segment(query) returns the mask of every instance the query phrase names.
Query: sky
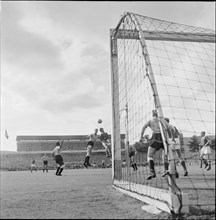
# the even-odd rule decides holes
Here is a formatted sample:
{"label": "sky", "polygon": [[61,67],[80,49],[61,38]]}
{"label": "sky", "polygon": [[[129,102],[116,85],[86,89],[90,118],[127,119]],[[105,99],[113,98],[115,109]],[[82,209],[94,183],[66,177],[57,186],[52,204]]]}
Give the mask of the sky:
{"label": "sky", "polygon": [[[16,135],[87,135],[93,132],[96,127],[102,126],[110,134],[112,125],[111,92],[110,36],[110,29],[116,27],[124,12],[131,12],[142,15],[183,24],[212,29],[215,29],[215,2],[167,2],[129,1],[125,2],[115,1],[17,1],[1,1],[1,146],[1,150],[16,151]],[[100,126],[97,122],[98,118],[104,120]],[[10,137],[5,138],[5,129]]]}

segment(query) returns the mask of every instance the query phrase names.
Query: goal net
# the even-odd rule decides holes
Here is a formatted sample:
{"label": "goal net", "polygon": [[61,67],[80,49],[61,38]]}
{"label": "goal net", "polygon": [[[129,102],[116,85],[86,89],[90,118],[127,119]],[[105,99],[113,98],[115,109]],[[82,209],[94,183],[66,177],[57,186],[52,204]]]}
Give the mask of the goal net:
{"label": "goal net", "polygon": [[[162,209],[171,213],[188,212],[188,205],[191,192],[183,190],[184,180],[198,192],[190,175],[185,178],[181,173],[180,178],[176,179],[174,173],[176,156],[166,144],[166,134],[163,138],[165,150],[158,150],[154,156],[156,178],[145,180],[149,173],[147,155],[148,145],[153,131],[149,128],[145,131],[144,142],[139,142],[142,128],[146,122],[152,119],[152,110],[157,109],[159,113],[159,118],[169,118],[171,124],[177,128],[183,137],[182,156],[188,167],[189,159],[199,154],[199,148],[194,152],[189,149],[188,141],[192,137],[200,138],[200,132],[205,131],[207,135],[214,139],[215,129],[215,31],[156,19],[131,13],[125,13],[122,17],[115,29],[110,29],[112,88],[112,115],[113,119],[112,128],[113,176],[113,185],[118,189],[149,204],[153,204]],[[164,170],[164,158],[168,158],[170,174],[162,178]],[[200,174],[205,180],[211,193],[216,191],[203,173]],[[132,162],[129,156],[132,145],[137,149]],[[135,161],[139,170],[135,171],[131,165]]]}

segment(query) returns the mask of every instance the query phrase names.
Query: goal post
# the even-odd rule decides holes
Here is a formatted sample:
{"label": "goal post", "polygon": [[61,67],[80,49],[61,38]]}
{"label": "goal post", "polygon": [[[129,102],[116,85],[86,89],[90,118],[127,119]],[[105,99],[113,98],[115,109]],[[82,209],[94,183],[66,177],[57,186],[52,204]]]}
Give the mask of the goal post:
{"label": "goal post", "polygon": [[[155,205],[160,209],[172,213],[189,212],[189,204],[188,195],[181,190],[175,179],[175,171],[174,158],[172,152],[167,144],[167,132],[165,132],[160,123],[160,128],[164,145],[164,158],[158,153],[157,166],[158,171],[156,180],[147,181],[144,177],[148,171],[144,162],[147,154],[140,151],[136,157],[138,161],[139,169],[135,174],[131,171],[128,153],[129,147],[139,141],[142,126],[151,118],[151,110],[156,109],[161,119],[168,115],[177,125],[181,131],[193,133],[196,129],[183,129],[179,124],[186,126],[189,122],[185,123],[183,119],[176,117],[182,109],[181,105],[177,111],[172,104],[172,99],[168,93],[170,89],[173,96],[177,93],[173,87],[171,90],[166,83],[172,81],[163,82],[162,73],[166,77],[172,74],[170,70],[176,73],[175,67],[170,67],[172,56],[176,55],[172,50],[170,53],[169,49],[173,49],[169,42],[183,42],[210,43],[215,43],[215,36],[211,30],[178,24],[151,18],[126,12],[122,17],[115,29],[110,29],[111,70],[112,90],[112,166],[112,170],[113,186],[123,192],[147,203]],[[158,177],[162,173],[165,160],[169,161],[169,174],[164,178]],[[181,94],[179,99],[183,102],[186,91],[184,86],[177,86]],[[124,133],[126,141],[125,147],[122,147],[122,142],[121,137]],[[210,101],[211,110],[209,114],[215,115]],[[209,128],[208,122],[206,122],[204,127]],[[157,50],[161,52],[161,57],[158,56]],[[159,45],[154,46],[154,42],[159,42]],[[209,96],[212,97],[212,92],[209,92]],[[146,132],[151,136],[151,131]],[[153,63],[150,61],[153,55]],[[200,115],[203,109],[199,109]],[[161,60],[165,62],[161,65]],[[163,91],[168,91],[165,95]],[[164,69],[168,72],[163,73]],[[165,46],[162,44],[168,42]],[[165,53],[166,57],[162,57]]]}

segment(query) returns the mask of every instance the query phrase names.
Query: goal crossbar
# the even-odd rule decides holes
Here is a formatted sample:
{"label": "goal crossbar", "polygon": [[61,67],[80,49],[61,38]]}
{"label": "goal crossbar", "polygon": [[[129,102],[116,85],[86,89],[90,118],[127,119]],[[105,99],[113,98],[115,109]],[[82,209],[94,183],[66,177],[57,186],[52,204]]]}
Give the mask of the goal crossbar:
{"label": "goal crossbar", "polygon": [[[194,33],[179,33],[173,32],[153,31],[147,31],[143,30],[144,35],[146,40],[151,40],[170,41],[177,41],[194,42],[198,42],[215,43],[216,41],[216,35],[212,34]],[[118,29],[115,36],[118,39],[132,39],[137,40],[140,38],[138,30],[126,30]],[[114,33],[114,29],[110,29],[112,30],[110,31]]]}

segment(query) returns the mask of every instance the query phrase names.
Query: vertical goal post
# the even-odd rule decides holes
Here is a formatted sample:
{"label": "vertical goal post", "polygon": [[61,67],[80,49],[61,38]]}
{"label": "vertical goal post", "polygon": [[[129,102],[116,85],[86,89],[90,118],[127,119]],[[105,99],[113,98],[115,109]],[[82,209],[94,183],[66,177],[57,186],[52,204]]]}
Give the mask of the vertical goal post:
{"label": "vertical goal post", "polygon": [[[110,42],[111,58],[112,102],[112,150],[113,154],[112,161],[112,172],[113,186],[121,191],[130,195],[131,196],[150,204],[154,205],[160,209],[172,213],[178,213],[182,212],[187,213],[189,212],[189,204],[188,195],[182,191],[177,185],[175,179],[175,168],[172,150],[171,151],[167,145],[168,134],[163,129],[160,122],[160,128],[164,145],[164,160],[169,160],[169,167],[170,175],[167,176],[169,189],[164,190],[153,186],[149,186],[149,184],[142,184],[131,181],[126,178],[123,178],[121,138],[120,117],[120,113],[122,109],[120,105],[120,83],[119,66],[120,58],[122,63],[126,62],[125,59],[118,57],[118,40],[127,41],[127,40],[138,41],[141,53],[145,68],[145,76],[148,80],[153,98],[153,107],[158,110],[159,118],[164,118],[163,112],[157,88],[157,84],[155,80],[150,57],[148,51],[148,47],[145,40],[157,41],[198,42],[215,43],[215,35],[211,33],[206,33],[204,29],[200,28],[199,32],[195,31],[190,32],[166,30],[167,31],[155,30],[143,30],[142,26],[137,18],[138,15],[128,12],[123,15],[115,29],[110,29]],[[124,21],[127,20],[132,23],[133,29],[125,28]],[[126,125],[126,145],[129,145],[128,122]],[[125,102],[126,117],[128,121],[127,99]],[[127,89],[129,86],[126,82],[125,86],[126,100],[127,98]],[[126,78],[127,71],[122,67],[124,73]],[[194,30],[197,29],[190,26],[188,26]],[[172,22],[170,26],[175,25]],[[127,155],[127,147],[125,150]]]}

